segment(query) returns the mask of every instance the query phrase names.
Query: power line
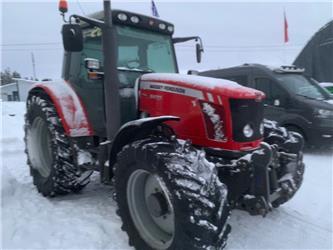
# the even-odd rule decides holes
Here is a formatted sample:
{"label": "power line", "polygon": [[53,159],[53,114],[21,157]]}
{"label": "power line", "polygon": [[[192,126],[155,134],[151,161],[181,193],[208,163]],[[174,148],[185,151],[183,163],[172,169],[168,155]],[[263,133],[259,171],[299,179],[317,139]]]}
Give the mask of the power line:
{"label": "power line", "polygon": [[[232,45],[205,45],[204,48],[208,48],[235,49],[240,49],[245,48],[243,49],[250,48],[283,48],[286,46],[284,45],[276,45],[278,44],[273,45],[269,45],[265,44],[266,45],[240,45],[236,46]],[[0,46],[26,46],[39,46],[56,45],[60,45],[63,43],[55,42],[46,42],[44,43],[20,43],[4,44],[0,44]],[[288,47],[297,47],[304,46],[304,44],[295,44],[291,45],[288,45]],[[192,48],[194,46],[190,45],[176,45],[176,47],[188,47]]]}
{"label": "power line", "polygon": [[[226,49],[243,49],[262,48],[285,48],[285,45],[242,45],[236,46],[218,45],[204,45],[204,48],[209,48]],[[300,47],[305,46],[302,44],[296,44],[292,45],[287,46],[289,47]],[[187,47],[191,48],[194,46],[188,45],[176,45],[176,47]]]}
{"label": "power line", "polygon": [[[300,47],[288,48],[263,48],[257,47],[259,48],[205,48],[204,52],[217,51],[237,52],[243,52],[250,51],[254,52],[259,51],[273,51],[292,50],[298,50],[302,49]],[[177,50],[191,51],[194,50],[193,48],[189,47],[183,47],[181,48],[177,48]]]}
{"label": "power line", "polygon": [[56,51],[63,50],[63,48],[31,48],[15,49],[10,48],[8,49],[1,49],[1,52],[9,52],[7,51],[11,52],[12,50],[12,52],[17,51]]}
{"label": "power line", "polygon": [[38,46],[53,45],[59,45],[62,43],[56,42],[47,42],[43,43],[20,43],[4,44],[0,44],[0,46],[6,47],[9,46]]}

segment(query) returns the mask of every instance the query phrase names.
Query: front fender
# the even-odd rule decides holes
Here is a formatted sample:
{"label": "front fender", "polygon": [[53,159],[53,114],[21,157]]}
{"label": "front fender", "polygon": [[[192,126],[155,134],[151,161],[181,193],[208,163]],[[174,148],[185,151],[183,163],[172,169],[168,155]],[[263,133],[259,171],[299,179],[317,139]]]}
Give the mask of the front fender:
{"label": "front fender", "polygon": [[112,143],[111,147],[110,158],[110,162],[114,162],[118,153],[125,145],[136,140],[142,139],[150,135],[153,129],[162,123],[168,121],[179,121],[180,119],[179,117],[171,116],[160,116],[158,117],[152,117],[135,120],[127,123],[122,126],[119,130]]}
{"label": "front fender", "polygon": [[70,85],[70,84],[64,81],[56,81],[54,82],[47,82],[37,83],[29,90],[29,95],[32,95],[37,92],[43,92],[48,95],[55,107],[58,115],[61,121],[66,134],[70,137],[93,136],[93,130],[88,118],[85,108],[79,97]]}

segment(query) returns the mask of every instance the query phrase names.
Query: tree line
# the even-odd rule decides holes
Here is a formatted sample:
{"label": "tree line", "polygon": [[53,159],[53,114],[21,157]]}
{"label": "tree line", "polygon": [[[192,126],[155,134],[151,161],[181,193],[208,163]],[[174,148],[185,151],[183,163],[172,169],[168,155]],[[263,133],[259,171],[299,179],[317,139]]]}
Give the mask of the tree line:
{"label": "tree line", "polygon": [[13,78],[21,78],[20,72],[19,74],[17,71],[11,71],[10,68],[7,68],[3,71],[1,71],[1,85],[4,85],[12,83],[15,81]]}

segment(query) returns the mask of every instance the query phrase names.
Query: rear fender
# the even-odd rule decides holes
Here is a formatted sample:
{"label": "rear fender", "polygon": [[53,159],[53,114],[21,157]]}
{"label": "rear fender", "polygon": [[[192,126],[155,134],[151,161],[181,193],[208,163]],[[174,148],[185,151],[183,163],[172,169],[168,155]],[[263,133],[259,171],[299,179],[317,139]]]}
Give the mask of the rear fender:
{"label": "rear fender", "polygon": [[91,125],[89,122],[86,110],[81,100],[69,83],[62,81],[55,82],[48,82],[36,83],[29,92],[29,96],[37,92],[43,92],[48,95],[55,107],[61,121],[64,129],[67,136],[72,137],[92,136],[94,133]]}

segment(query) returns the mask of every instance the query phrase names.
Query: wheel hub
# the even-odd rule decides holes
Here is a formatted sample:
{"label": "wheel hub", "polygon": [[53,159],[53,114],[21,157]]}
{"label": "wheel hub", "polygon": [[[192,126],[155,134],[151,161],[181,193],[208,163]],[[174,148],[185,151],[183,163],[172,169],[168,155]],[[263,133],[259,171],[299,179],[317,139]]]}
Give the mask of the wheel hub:
{"label": "wheel hub", "polygon": [[138,169],[131,174],[127,183],[127,202],[131,218],[135,227],[142,238],[152,249],[165,250],[172,244],[175,231],[175,224],[174,222],[175,218],[173,206],[169,197],[169,193],[164,184],[159,177],[143,169]]}
{"label": "wheel hub", "polygon": [[151,194],[148,198],[147,201],[148,208],[151,214],[155,217],[160,217],[167,214],[169,212],[168,205],[167,201],[164,196],[161,192]]}

